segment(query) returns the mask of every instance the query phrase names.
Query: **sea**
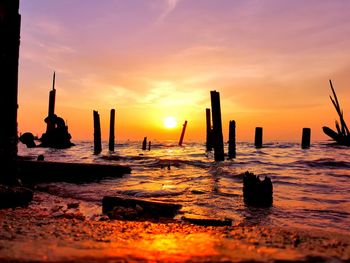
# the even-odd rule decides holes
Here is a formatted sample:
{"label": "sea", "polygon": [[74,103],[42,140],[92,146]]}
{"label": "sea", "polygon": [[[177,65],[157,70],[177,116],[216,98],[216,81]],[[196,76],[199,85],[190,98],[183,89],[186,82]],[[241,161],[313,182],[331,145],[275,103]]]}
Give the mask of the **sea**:
{"label": "sea", "polygon": [[[96,214],[101,213],[101,201],[104,196],[116,196],[161,201],[180,204],[183,206],[178,217],[186,216],[221,219],[231,219],[234,225],[252,226],[256,225],[278,227],[295,227],[310,230],[323,230],[350,235],[350,148],[335,145],[327,141],[314,141],[309,149],[302,149],[299,142],[273,142],[265,143],[263,148],[257,150],[251,142],[237,142],[237,155],[235,159],[215,163],[213,152],[206,152],[205,142],[188,142],[179,147],[176,141],[152,141],[151,150],[141,150],[142,141],[128,141],[117,143],[114,152],[108,152],[108,142],[103,142],[103,152],[98,155],[93,155],[93,143],[89,141],[73,141],[77,145],[67,149],[35,148],[30,149],[19,143],[18,147],[19,155],[33,157],[43,154],[48,161],[128,165],[133,171],[120,178],[106,178],[100,181],[80,184],[61,182],[40,184],[40,189],[46,189],[47,194],[80,202],[87,217],[93,219]],[[243,199],[243,178],[242,174],[248,170],[263,179],[267,176],[271,178],[273,185],[273,205],[269,208],[258,208],[246,206]]]}

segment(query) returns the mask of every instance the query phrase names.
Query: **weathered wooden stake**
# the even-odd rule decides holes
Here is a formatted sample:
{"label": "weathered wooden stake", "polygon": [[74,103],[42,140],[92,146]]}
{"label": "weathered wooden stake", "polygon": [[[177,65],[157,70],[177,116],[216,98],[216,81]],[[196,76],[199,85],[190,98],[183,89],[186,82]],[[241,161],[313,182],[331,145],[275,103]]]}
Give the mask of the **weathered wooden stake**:
{"label": "weathered wooden stake", "polygon": [[17,156],[17,133],[18,83],[18,64],[19,56],[20,34],[21,17],[18,12],[19,8],[19,0],[1,0],[0,4],[0,84],[1,88],[0,103],[1,120],[0,137],[0,164],[1,170],[0,181],[7,182],[13,181],[17,170],[15,160]]}
{"label": "weathered wooden stake", "polygon": [[148,146],[148,151],[152,150],[151,149],[151,141],[149,141]]}
{"label": "weathered wooden stake", "polygon": [[301,144],[302,149],[306,149],[310,148],[311,133],[311,129],[309,128],[303,128],[302,133],[302,146]]}
{"label": "weathered wooden stake", "polygon": [[183,141],[187,125],[187,120],[186,120],[183,125],[183,127],[179,142],[179,146],[182,146]]}
{"label": "weathered wooden stake", "polygon": [[213,143],[211,123],[210,109],[208,107],[206,110],[206,149],[207,151],[211,151],[213,148]]}
{"label": "weathered wooden stake", "polygon": [[228,152],[228,157],[229,159],[236,158],[236,124],[234,120],[231,120],[229,123],[229,138],[228,143],[229,147]]}
{"label": "weathered wooden stake", "polygon": [[142,150],[146,150],[147,148],[147,137],[144,137],[142,144]]}
{"label": "weathered wooden stake", "polygon": [[49,97],[48,114],[48,119],[46,132],[52,131],[55,127],[55,124],[50,121],[55,113],[55,100],[56,96],[55,81],[55,73],[54,71],[53,78],[52,89],[49,93]]}
{"label": "weathered wooden stake", "polygon": [[256,127],[255,134],[255,147],[258,148],[262,148],[263,146],[263,128],[261,127]]}
{"label": "weathered wooden stake", "polygon": [[114,151],[115,141],[115,109],[111,109],[110,116],[110,125],[109,142],[109,151]]}
{"label": "weathered wooden stake", "polygon": [[213,91],[211,91],[211,104],[212,108],[213,130],[213,139],[214,155],[215,161],[224,161],[224,150],[223,137],[222,130],[221,111],[220,100],[220,96],[219,92]]}
{"label": "weathered wooden stake", "polygon": [[101,140],[101,132],[100,121],[100,117],[97,111],[93,111],[94,127],[94,154],[98,154],[101,153],[102,149]]}

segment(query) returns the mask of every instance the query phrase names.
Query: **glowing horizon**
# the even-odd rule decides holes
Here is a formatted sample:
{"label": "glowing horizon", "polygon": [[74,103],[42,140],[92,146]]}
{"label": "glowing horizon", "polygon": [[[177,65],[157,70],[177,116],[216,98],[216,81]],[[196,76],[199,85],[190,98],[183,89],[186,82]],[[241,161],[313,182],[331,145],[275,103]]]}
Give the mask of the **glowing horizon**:
{"label": "glowing horizon", "polygon": [[350,113],[350,90],[346,88],[350,83],[348,75],[350,67],[350,2],[344,0],[332,1],[290,1],[268,0],[263,2],[255,0],[220,1],[170,0],[91,1],[53,1],[35,0],[21,2],[20,12],[22,16],[19,79],[19,107],[18,120],[20,132],[30,131],[39,135],[45,131],[44,119],[47,115],[48,93],[51,88],[52,73],[56,69],[56,113],[67,121],[72,140],[93,139],[92,110],[100,111],[103,140],[108,138],[109,109],[116,108],[116,141],[129,139],[140,140],[145,136],[157,139],[179,139],[181,127],[166,129],[163,124],[164,117],[173,116],[180,124],[185,118],[189,122],[185,140],[205,140],[205,108],[210,108],[210,90],[220,91],[222,119],[224,138],[227,138],[229,120],[237,120],[237,140],[253,141],[255,127],[264,126],[264,141],[279,140],[301,140],[302,127],[312,128],[311,140],[328,139],[323,133],[321,127],[325,125],[333,128],[337,116],[329,99],[330,90],[328,80],[332,79],[344,111],[345,121]]}

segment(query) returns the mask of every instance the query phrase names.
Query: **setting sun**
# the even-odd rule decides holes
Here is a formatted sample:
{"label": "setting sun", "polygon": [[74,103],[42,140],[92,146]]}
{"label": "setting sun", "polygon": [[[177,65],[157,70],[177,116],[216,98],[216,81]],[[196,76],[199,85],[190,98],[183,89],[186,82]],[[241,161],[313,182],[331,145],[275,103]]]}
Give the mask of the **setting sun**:
{"label": "setting sun", "polygon": [[164,125],[165,127],[170,129],[175,127],[177,126],[177,122],[175,118],[171,116],[167,117],[164,120]]}

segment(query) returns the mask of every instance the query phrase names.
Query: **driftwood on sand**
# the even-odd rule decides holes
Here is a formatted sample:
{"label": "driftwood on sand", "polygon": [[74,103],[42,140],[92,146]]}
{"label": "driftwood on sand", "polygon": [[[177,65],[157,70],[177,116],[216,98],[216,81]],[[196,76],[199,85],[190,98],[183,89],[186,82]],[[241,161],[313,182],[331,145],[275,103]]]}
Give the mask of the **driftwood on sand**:
{"label": "driftwood on sand", "polygon": [[331,88],[334,97],[333,99],[331,95],[330,98],[336,110],[340,120],[340,122],[336,121],[335,120],[336,130],[338,131],[335,131],[325,125],[323,128],[324,133],[334,140],[337,144],[346,146],[350,146],[350,133],[346,123],[344,119],[343,111],[340,106],[338,99],[331,80],[329,80]]}

